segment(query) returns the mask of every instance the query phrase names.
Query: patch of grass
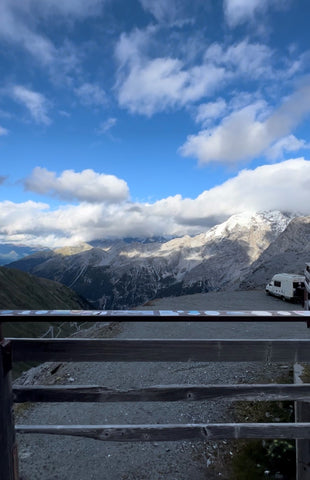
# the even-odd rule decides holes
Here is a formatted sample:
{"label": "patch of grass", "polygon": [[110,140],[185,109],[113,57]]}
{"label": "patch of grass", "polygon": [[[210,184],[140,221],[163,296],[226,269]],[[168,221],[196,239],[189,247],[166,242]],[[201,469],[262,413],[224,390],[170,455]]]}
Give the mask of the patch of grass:
{"label": "patch of grass", "polygon": [[252,440],[240,442],[232,459],[231,464],[232,478],[235,480],[258,480],[267,479],[272,480],[276,479],[291,480],[295,480],[295,446],[293,441],[276,440]]}
{"label": "patch of grass", "polygon": [[[264,440],[244,440],[236,442],[231,447],[233,453],[230,466],[231,476],[232,480],[259,480],[266,479],[273,480],[277,479],[288,480],[295,480],[295,461],[296,463],[295,441],[282,439]],[[294,406],[293,402],[286,401],[274,402],[235,402],[232,407],[233,411],[234,421],[239,422],[269,423],[276,422],[294,422]],[[277,378],[277,383],[293,383],[293,373],[291,370],[287,375]]]}
{"label": "patch of grass", "polygon": [[31,408],[34,404],[30,402],[26,402],[22,403],[14,404],[14,413],[15,419],[19,419],[23,414]]}

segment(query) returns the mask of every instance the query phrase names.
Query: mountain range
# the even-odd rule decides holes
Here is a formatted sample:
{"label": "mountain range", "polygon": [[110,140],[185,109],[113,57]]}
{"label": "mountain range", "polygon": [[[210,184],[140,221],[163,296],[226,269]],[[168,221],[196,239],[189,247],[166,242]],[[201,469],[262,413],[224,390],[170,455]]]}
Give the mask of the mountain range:
{"label": "mountain range", "polygon": [[161,238],[149,242],[145,239],[96,241],[91,244],[86,243],[73,247],[38,252],[8,265],[38,276],[55,280],[66,285],[85,298],[94,308],[105,309],[120,309],[134,307],[156,297],[172,296],[211,291],[244,288],[252,288],[266,283],[274,273],[281,271],[291,271],[297,273],[303,270],[305,261],[310,261],[310,217],[300,217],[295,214],[272,211],[252,214],[240,214],[230,217],[227,221],[193,237],[187,236],[166,240]]}

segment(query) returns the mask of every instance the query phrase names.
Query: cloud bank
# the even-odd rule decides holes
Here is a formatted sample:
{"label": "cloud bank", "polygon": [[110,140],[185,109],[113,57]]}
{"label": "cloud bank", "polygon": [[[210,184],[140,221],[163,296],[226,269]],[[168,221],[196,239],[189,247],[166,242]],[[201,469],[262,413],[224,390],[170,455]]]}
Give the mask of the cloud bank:
{"label": "cloud bank", "polygon": [[[106,184],[106,177],[87,170],[78,174],[72,171],[65,171],[58,177],[52,172],[42,169],[36,169],[28,181],[32,190],[42,194],[48,192],[66,197],[77,198],[74,192],[78,191],[81,203],[77,205],[64,205],[55,210],[51,210],[48,204],[31,201],[19,204],[7,201],[0,203],[0,240],[14,243],[23,243],[27,245],[42,245],[52,247],[74,244],[95,239],[164,235],[180,235],[201,233],[231,215],[242,212],[254,212],[264,210],[276,210],[296,212],[305,215],[310,215],[309,193],[310,175],[310,161],[303,158],[297,158],[270,165],[264,165],[252,170],[244,169],[239,174],[220,185],[205,191],[195,199],[184,198],[180,195],[165,198],[153,203],[124,202],[118,203],[107,202],[107,194],[103,195],[102,203],[98,202],[102,186]],[[116,183],[123,193],[118,198],[125,198],[126,187],[117,179]]]}

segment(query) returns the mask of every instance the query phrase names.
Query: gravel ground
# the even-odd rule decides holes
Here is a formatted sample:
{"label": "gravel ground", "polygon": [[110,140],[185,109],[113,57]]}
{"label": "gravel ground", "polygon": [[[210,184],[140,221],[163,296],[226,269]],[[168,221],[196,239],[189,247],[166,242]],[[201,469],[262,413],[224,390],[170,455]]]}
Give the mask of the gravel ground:
{"label": "gravel ground", "polygon": [[[90,439],[37,435],[19,435],[20,470],[23,480],[82,480],[86,479],[111,480],[203,480],[228,479],[227,470],[222,462],[222,454],[225,450],[225,442],[198,442],[106,443]],[[196,384],[252,383],[264,376],[264,380],[274,381],[280,373],[289,369],[289,365],[267,365],[259,363],[140,363],[118,363],[61,364],[55,374],[50,373],[56,365],[46,364],[19,379],[19,383],[32,383],[60,384],[64,383],[102,385],[121,388],[129,388],[173,383]],[[229,421],[229,402],[203,402],[135,403],[99,404],[35,404],[19,411],[17,424],[99,424],[180,423],[221,422]],[[127,322],[109,329],[105,328],[97,335],[124,338],[310,338],[310,332],[303,323],[258,324],[230,323],[167,322],[163,323],[141,322]],[[190,296],[173,299],[161,299],[143,308],[154,309],[212,309],[231,310],[242,309],[297,310],[302,308],[264,295],[264,291],[249,292],[231,292]]]}

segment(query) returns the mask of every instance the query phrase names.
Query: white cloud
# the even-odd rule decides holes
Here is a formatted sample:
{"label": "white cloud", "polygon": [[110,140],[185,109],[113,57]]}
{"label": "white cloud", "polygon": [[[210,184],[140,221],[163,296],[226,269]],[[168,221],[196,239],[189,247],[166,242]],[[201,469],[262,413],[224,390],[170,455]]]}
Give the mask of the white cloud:
{"label": "white cloud", "polygon": [[127,199],[129,194],[127,184],[124,180],[120,179],[113,175],[99,174],[90,169],[84,170],[81,172],[76,172],[72,170],[64,170],[58,178],[55,172],[51,172],[44,168],[36,167],[30,176],[24,180],[25,189],[31,191],[41,194],[53,195],[66,200],[77,200],[83,202],[97,203],[98,202],[121,202]]}
{"label": "white cloud", "polygon": [[47,114],[49,102],[47,100],[42,94],[29,89],[21,85],[13,86],[11,93],[14,99],[25,106],[36,123],[41,124],[50,125],[51,121]]}
{"label": "white cloud", "polygon": [[215,65],[223,65],[229,72],[234,73],[240,76],[244,75],[248,78],[258,79],[262,77],[273,78],[276,74],[272,67],[272,61],[274,53],[269,46],[259,43],[251,43],[247,40],[242,41],[231,45],[224,49],[223,46],[218,43],[211,44],[206,51],[205,56],[205,60],[211,62]]}
{"label": "white cloud", "polygon": [[64,110],[59,110],[58,112],[62,117],[69,118],[71,117],[71,113],[68,112]]}
{"label": "white cloud", "polygon": [[8,135],[9,131],[5,128],[1,126],[0,127],[0,136],[4,136]]}
{"label": "white cloud", "polygon": [[144,29],[135,29],[128,34],[122,33],[115,47],[115,56],[120,68],[127,67],[141,61],[141,58],[145,58],[145,51],[150,44],[152,35],[158,30],[155,26],[151,25]]}
{"label": "white cloud", "polygon": [[193,156],[198,158],[200,163],[204,164],[212,162],[232,163],[236,163],[257,155],[268,146],[271,141],[269,133],[265,128],[263,123],[256,119],[258,114],[261,113],[265,106],[264,102],[256,102],[256,103],[245,107],[225,117],[221,124],[215,128],[202,130],[196,135],[190,135],[187,139],[186,143],[180,148],[180,153],[184,156]]}
{"label": "white cloud", "polygon": [[224,73],[223,69],[210,66],[199,66],[186,70],[180,60],[169,58],[158,58],[148,62],[143,65],[135,65],[131,70],[128,76],[121,86],[119,90],[118,100],[120,105],[127,108],[133,113],[138,113],[150,116],[157,112],[178,106],[183,106],[190,102],[195,101],[206,95],[211,93],[218,83],[223,79]]}
{"label": "white cloud", "polygon": [[138,113],[150,116],[157,112],[176,107],[182,107],[212,93],[225,78],[225,68],[207,62],[188,68],[180,59],[168,57],[161,57],[150,59],[145,52],[151,36],[154,30],[149,29],[146,31],[136,30],[130,34],[121,36],[116,48],[116,57],[120,66],[116,88],[118,93],[118,99],[120,106],[127,108],[131,113]]}
{"label": "white cloud", "polygon": [[[202,130],[196,135],[190,135],[185,143],[180,149],[181,155],[197,157],[201,164],[206,164],[211,162],[236,163],[253,158],[261,154],[274,144],[288,135],[310,111],[310,85],[304,85],[284,101],[282,105],[271,114],[265,102],[260,101],[237,110],[225,117],[217,127]],[[284,147],[289,145],[288,151],[293,145],[291,136],[288,144],[287,138],[284,142]],[[272,155],[279,151],[279,145],[273,149]],[[295,140],[294,149],[297,145]]]}
{"label": "white cloud", "polygon": [[96,84],[84,83],[79,87],[74,90],[80,101],[83,105],[88,106],[101,106],[107,103],[106,95],[104,91],[101,87]]}
{"label": "white cloud", "polygon": [[221,185],[203,193],[198,199],[206,205],[213,203],[213,213],[231,214],[244,211],[273,210],[277,210],[299,212],[310,215],[310,207],[304,203],[307,197],[307,183],[310,179],[310,161],[301,158],[284,161],[276,164],[260,166],[253,170],[245,169],[240,172],[236,177],[232,178]]}
{"label": "white cloud", "polygon": [[210,121],[215,120],[222,116],[226,112],[227,106],[226,102],[223,98],[219,98],[214,102],[210,102],[199,105],[197,109],[195,117],[195,121],[204,125],[208,124]]}
{"label": "white cloud", "polygon": [[275,160],[284,156],[284,152],[290,152],[297,151],[301,149],[310,148],[310,147],[305,141],[301,139],[297,139],[294,135],[289,135],[282,138],[278,141],[273,144],[266,152],[267,159],[268,158]]}
{"label": "white cloud", "polygon": [[31,28],[27,26],[27,20],[25,17],[24,8],[19,11],[20,7],[17,3],[9,0],[3,0],[0,4],[0,37],[11,43],[20,45],[42,61],[42,63],[49,63],[55,54],[55,49],[52,43],[42,35],[40,35],[31,30]]}
{"label": "white cloud", "polygon": [[[180,235],[200,233],[233,214],[244,212],[252,212],[264,210],[277,210],[297,212],[310,216],[309,192],[310,174],[310,161],[298,158],[271,165],[260,166],[253,170],[244,169],[239,174],[220,185],[205,191],[195,199],[185,198],[179,195],[162,199],[154,203],[83,203],[76,205],[65,205],[53,211],[45,203],[28,202],[17,204],[8,201],[0,203],[0,240],[8,242],[17,242],[32,245],[43,245],[53,247],[73,244],[100,238],[161,235]],[[47,171],[45,183],[56,182],[58,190],[66,189],[60,181]],[[75,188],[79,188],[76,181]]]}
{"label": "white cloud", "polygon": [[[36,219],[38,214],[45,211],[50,207],[46,204],[30,201],[20,203],[16,203],[9,201],[4,201],[0,203],[0,234],[7,236],[13,239],[20,235],[25,236],[25,235],[32,223],[34,231],[35,232],[37,228],[37,223]],[[42,237],[44,237],[44,232],[42,232]]]}
{"label": "white cloud", "polygon": [[140,0],[142,7],[147,11],[151,13],[156,20],[160,23],[167,23],[172,24],[186,21],[186,11],[185,7],[189,5],[183,0],[155,0]]}
{"label": "white cloud", "polygon": [[290,0],[224,0],[224,13],[228,24],[233,27],[246,22],[255,20],[258,13],[265,12],[268,8],[273,7],[278,7],[282,8],[286,6],[290,3]]}
{"label": "white cloud", "polygon": [[115,49],[115,55],[119,66],[117,75],[116,90],[120,106],[127,108],[131,112],[150,116],[157,112],[184,107],[211,96],[226,84],[242,79],[255,82],[270,79],[277,81],[286,79],[294,73],[287,61],[280,67],[281,62],[275,67],[276,54],[269,46],[259,43],[252,43],[246,40],[225,47],[217,42],[205,47],[205,51],[200,62],[193,65],[193,58],[187,63],[182,59],[164,54],[160,57],[152,58],[148,50],[156,40],[155,35],[159,31],[155,26],[144,30],[136,29],[129,34],[122,34]]}
{"label": "white cloud", "polygon": [[70,70],[75,68],[78,62],[78,53],[73,46],[66,41],[62,46],[56,47],[52,40],[47,35],[44,26],[44,20],[52,18],[56,21],[70,22],[97,14],[101,9],[106,0],[64,0],[60,1],[56,0],[1,0],[0,5],[0,38],[23,49],[31,55],[44,66],[50,69],[53,77],[63,77]]}
{"label": "white cloud", "polygon": [[183,198],[179,195],[161,200],[147,207],[146,211],[150,217],[155,216],[162,220],[166,218],[167,225],[166,230],[160,234],[189,234],[203,232],[206,225],[210,226],[231,215],[242,212],[254,212],[262,210],[275,210],[297,212],[306,215],[310,215],[309,195],[310,167],[310,161],[300,158],[284,161],[276,164],[260,166],[253,170],[247,169],[240,171],[238,175],[220,185],[205,191],[195,199]]}
{"label": "white cloud", "polygon": [[111,130],[116,124],[118,119],[111,117],[104,122],[101,122],[98,129],[95,131],[99,134],[105,134]]}
{"label": "white cloud", "polygon": [[227,21],[232,27],[238,24],[254,18],[255,13],[260,10],[264,10],[270,1],[268,0],[224,0],[224,11]]}

